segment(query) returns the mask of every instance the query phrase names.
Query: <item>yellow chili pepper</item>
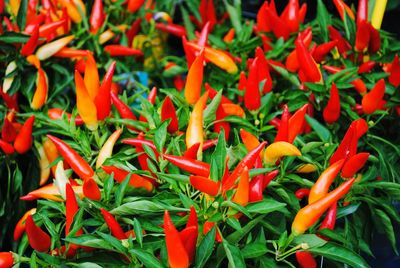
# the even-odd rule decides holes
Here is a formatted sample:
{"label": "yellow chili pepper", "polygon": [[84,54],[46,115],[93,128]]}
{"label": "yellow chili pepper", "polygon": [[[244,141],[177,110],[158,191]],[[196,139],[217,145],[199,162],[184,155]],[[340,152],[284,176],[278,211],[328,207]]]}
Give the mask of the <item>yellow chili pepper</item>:
{"label": "yellow chili pepper", "polygon": [[186,144],[187,148],[189,148],[195,144],[200,143],[199,149],[198,153],[202,151],[203,141],[203,111],[206,105],[206,104],[208,97],[208,92],[207,92],[201,96],[194,106],[193,110],[190,116],[186,134]]}
{"label": "yellow chili pepper", "polygon": [[310,163],[305,163],[307,164],[304,164],[298,167],[296,171],[298,173],[311,173],[317,170],[317,169],[315,165]]}
{"label": "yellow chili pepper", "polygon": [[102,147],[99,153],[99,154],[98,158],[96,162],[96,168],[100,168],[107,158],[111,157],[113,148],[116,142],[120,136],[122,132],[122,129],[117,129],[107,140]]}
{"label": "yellow chili pepper", "polygon": [[86,63],[84,77],[84,82],[89,95],[92,100],[94,100],[98,94],[100,85],[99,78],[98,69],[96,65],[96,61],[91,53],[88,53]]}
{"label": "yellow chili pepper", "polygon": [[[252,151],[255,148],[260,144],[258,138],[251,133],[243,129],[240,129],[240,136],[248,152]],[[263,149],[260,153],[260,157],[263,158]]]}
{"label": "yellow chili pepper", "polygon": [[290,143],[282,141],[278,141],[273,143],[266,148],[264,154],[264,160],[267,164],[272,165],[276,163],[281,157],[286,156],[300,156],[301,154],[297,147],[296,147]]}
{"label": "yellow chili pepper", "polygon": [[379,30],[381,27],[382,22],[383,18],[387,3],[387,0],[378,0],[380,1],[375,1],[375,5],[373,11],[371,19],[371,24],[375,29]]}
{"label": "yellow chili pepper", "polygon": [[[112,29],[107,29],[107,30],[100,34],[99,37],[99,44],[103,44],[112,39],[115,35],[115,34]],[[116,26],[117,29],[121,31],[125,31],[126,30],[128,26],[124,24]]]}
{"label": "yellow chili pepper", "polygon": [[[58,0],[58,1],[61,5],[61,6],[66,8],[68,15],[73,22],[75,23],[79,23],[82,21],[82,17],[78,9],[78,8],[72,0]],[[82,8],[82,6],[79,7]],[[82,11],[84,11],[83,9]]]}
{"label": "yellow chili pepper", "polygon": [[51,57],[63,48],[74,39],[74,35],[70,35],[65,37],[64,37],[51,42],[46,44],[42,46],[37,50],[36,55],[39,60],[44,60]]}
{"label": "yellow chili pepper", "polygon": [[96,107],[94,102],[90,97],[86,88],[83,80],[81,76],[78,71],[75,71],[76,94],[77,96],[77,106],[79,114],[82,118],[85,123],[86,126],[91,130],[96,130],[98,125],[97,118],[97,112]]}
{"label": "yellow chili pepper", "polygon": [[50,164],[48,159],[46,155],[44,150],[43,145],[39,144],[37,147],[37,149],[39,156],[40,175],[40,179],[39,184],[41,186],[45,184],[48,180],[50,175],[50,170],[49,166]]}
{"label": "yellow chili pepper", "polygon": [[36,82],[36,88],[31,104],[31,108],[35,110],[41,109],[46,102],[47,101],[48,93],[48,79],[46,73],[40,68],[39,67]]}

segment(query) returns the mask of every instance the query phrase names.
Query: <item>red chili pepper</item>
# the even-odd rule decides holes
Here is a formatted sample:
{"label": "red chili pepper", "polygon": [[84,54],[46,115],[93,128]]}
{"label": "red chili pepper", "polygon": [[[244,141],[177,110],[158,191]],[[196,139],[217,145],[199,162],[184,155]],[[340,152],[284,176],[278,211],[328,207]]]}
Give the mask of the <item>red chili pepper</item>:
{"label": "red chili pepper", "polygon": [[345,38],[344,39],[340,32],[333,27],[334,26],[329,25],[328,28],[329,33],[330,35],[330,39],[333,40],[337,40],[337,47],[339,51],[340,54],[345,57],[346,53],[351,47],[350,45]]}
{"label": "red chili pepper", "polygon": [[370,28],[368,24],[369,23],[365,21],[358,24],[356,33],[355,44],[355,50],[361,52],[365,50],[369,45],[370,39]]}
{"label": "red chili pepper", "polygon": [[370,54],[374,54],[379,51],[379,50],[381,46],[380,32],[376,29],[370,24],[368,24],[370,29],[370,36],[368,50]]}
{"label": "red chili pepper", "polygon": [[389,78],[388,78],[390,85],[391,83],[394,87],[398,87],[400,84],[400,64],[398,54],[396,54],[391,66]]}
{"label": "red chili pepper", "polygon": [[100,208],[100,210],[105,221],[113,236],[118,239],[123,240],[121,239],[126,239],[128,238],[124,232],[121,227],[112,214],[111,214],[106,210],[104,208]]}
{"label": "red chili pepper", "polygon": [[197,43],[199,46],[206,46],[208,40],[208,36],[210,29],[210,23],[208,20],[207,23],[205,23],[203,27],[199,37]]}
{"label": "red chili pepper", "polygon": [[190,209],[189,217],[185,228],[179,233],[181,241],[182,241],[187,252],[189,256],[189,261],[192,262],[194,258],[196,249],[196,245],[198,236],[198,219],[196,211],[192,205]]}
{"label": "red chili pepper", "polygon": [[76,174],[81,178],[85,180],[93,177],[94,176],[94,172],[93,170],[87,162],[74,150],[67,144],[63,141],[51,135],[47,135],[47,136],[55,145],[58,151],[63,157]]}
{"label": "red chili pepper", "polygon": [[193,175],[189,177],[190,183],[195,189],[207,194],[211,196],[215,196],[218,195],[220,189],[221,183],[218,181],[214,181],[207,177],[201,176],[193,176]]}
{"label": "red chili pepper", "polygon": [[292,232],[295,236],[302,234],[309,228],[316,223],[325,211],[341,198],[349,191],[352,186],[354,182],[354,178],[347,181],[329,193],[324,197],[315,202],[308,205],[304,207],[298,211],[292,224]]}
{"label": "red chili pepper", "polygon": [[184,244],[180,237],[179,233],[176,229],[171,219],[168,211],[165,211],[164,216],[164,230],[167,250],[168,256],[168,262],[171,268],[178,268],[189,267],[189,258],[188,253],[185,248]]}
{"label": "red chili pepper", "polygon": [[289,0],[289,1],[284,10],[281,16],[281,17],[285,22],[288,27],[290,32],[297,32],[299,28],[299,4],[298,0]]}
{"label": "red chili pepper", "polygon": [[282,113],[280,123],[277,134],[274,140],[274,142],[281,141],[288,141],[289,123],[289,119],[290,115],[289,112],[288,107],[286,104],[283,106]]}
{"label": "red chili pepper", "polygon": [[363,95],[367,92],[367,88],[365,84],[361,78],[358,78],[354,80],[350,83],[353,85],[357,92],[361,94],[362,95]]}
{"label": "red chili pepper", "polygon": [[266,8],[266,12],[268,16],[270,23],[271,29],[274,34],[277,38],[282,38],[286,41],[288,39],[290,35],[290,31],[289,27],[282,18],[281,18],[271,9],[271,5],[267,7]]}
{"label": "red chili pepper", "polygon": [[305,197],[308,197],[310,192],[310,189],[306,188],[301,188],[299,189],[295,192],[295,194],[296,198],[300,200],[301,200]]}
{"label": "red chili pepper", "polygon": [[25,152],[29,151],[32,146],[33,141],[32,132],[35,116],[33,115],[27,119],[16,137],[14,143],[14,147],[17,152],[17,153],[22,154],[27,153]]}
{"label": "red chili pepper", "polygon": [[223,105],[219,105],[216,112],[216,121],[220,121],[215,123],[214,124],[214,132],[218,133],[219,134],[223,128],[224,132],[225,141],[229,139],[230,129],[230,124],[229,122],[221,121],[219,120],[223,120],[227,115],[224,110],[222,106]]}
{"label": "red chili pepper", "polygon": [[[151,192],[154,188],[154,186],[150,179],[148,179],[137,174],[131,174],[130,176],[129,185],[136,188],[143,188],[149,192]],[[112,166],[102,166],[102,168],[107,174],[111,174],[114,173],[114,178],[117,182],[122,183],[129,174],[129,172],[119,168]]]}
{"label": "red chili pepper", "polygon": [[263,179],[263,190],[267,187],[272,180],[279,174],[279,170],[276,170],[272,171],[266,174],[265,175]]}
{"label": "red chili pepper", "polygon": [[190,104],[194,104],[199,100],[201,93],[201,89],[203,80],[204,58],[204,50],[201,50],[200,54],[196,57],[191,66],[188,73],[185,86],[184,93],[186,101]]}
{"label": "red chili pepper", "polygon": [[128,3],[127,6],[129,12],[134,13],[138,11],[142,6],[144,4],[145,0],[128,0],[127,3]]}
{"label": "red chili pepper", "polygon": [[382,100],[384,96],[385,92],[385,81],[384,79],[380,79],[376,84],[372,90],[363,96],[362,103],[363,110],[365,114],[371,114],[375,112],[379,107],[380,103]]}
{"label": "red chili pepper", "polygon": [[367,73],[369,72],[375,67],[376,63],[376,62],[371,60],[369,61],[368,61],[360,65],[358,69],[358,74]]}
{"label": "red chili pepper", "polygon": [[107,117],[109,116],[111,109],[111,92],[112,78],[115,70],[116,64],[114,60],[111,65],[109,67],[104,77],[100,87],[99,88],[98,93],[95,98],[94,100],[97,110],[97,119],[99,120],[103,120]]}
{"label": "red chili pepper", "polygon": [[128,39],[128,44],[132,44],[132,42],[137,33],[139,32],[142,20],[141,18],[137,18],[137,19],[133,21],[130,27],[126,33],[126,35]]}
{"label": "red chili pepper", "polygon": [[198,158],[197,157],[197,153],[199,149],[200,145],[200,143],[195,143],[195,144],[188,148],[187,149],[184,154],[183,156],[187,158],[194,159]]}
{"label": "red chili pepper", "polygon": [[359,153],[354,155],[347,160],[342,169],[342,174],[341,172],[342,177],[346,178],[350,178],[354,176],[365,164],[370,154],[365,152],[361,153]]}
{"label": "red chili pepper", "polygon": [[339,119],[341,110],[339,92],[337,88],[335,83],[332,83],[330,95],[330,97],[326,106],[323,111],[323,116],[325,121],[329,124],[331,124],[335,122]]}
{"label": "red chili pepper", "polygon": [[4,122],[2,127],[1,136],[2,140],[9,143],[14,141],[17,135],[16,129],[14,127],[12,123],[7,116],[4,118]]}
{"label": "red chili pepper", "polygon": [[28,41],[24,45],[21,49],[21,50],[20,54],[24,56],[28,56],[32,54],[33,54],[38,43],[39,35],[39,28],[38,24],[35,24],[31,36]]}
{"label": "red chili pepper", "polygon": [[[203,234],[206,235],[216,224],[216,222],[205,221],[203,228]],[[215,241],[219,242],[220,244],[222,241],[222,237],[218,228],[218,225],[216,228],[216,232]]]}
{"label": "red chili pepper", "polygon": [[312,55],[316,62],[320,63],[321,62],[325,60],[327,54],[334,48],[335,48],[338,42],[337,40],[333,40],[333,41],[328,42],[317,46],[313,52]]}
{"label": "red chili pepper", "polygon": [[301,131],[303,127],[305,119],[304,119],[309,105],[310,104],[306,103],[291,116],[289,120],[288,135],[288,141],[289,143],[293,143],[293,142],[297,136]]}
{"label": "red chili pepper", "polygon": [[[12,252],[0,252],[0,267],[5,268],[9,268],[13,267],[14,263],[14,257]],[[3,13],[3,12],[4,11],[0,12]]]}
{"label": "red chili pepper", "polygon": [[257,65],[258,59],[254,59],[250,66],[249,71],[249,75],[247,81],[244,97],[245,107],[249,110],[253,111],[259,109],[261,105],[261,94],[259,89]]}
{"label": "red chili pepper", "polygon": [[5,154],[9,155],[14,153],[14,147],[9,143],[1,139],[0,140],[0,147]]}
{"label": "red chili pepper", "polygon": [[208,177],[210,173],[210,165],[207,163],[201,161],[188,158],[182,156],[178,156],[163,154],[163,158],[167,160],[172,164],[190,173],[201,176],[206,177]]}
{"label": "red chili pepper", "polygon": [[[65,202],[66,210],[66,217],[65,232],[65,236],[67,236],[70,232],[73,221],[74,218],[79,209],[74,190],[73,189],[70,183],[65,184],[66,190],[66,204]],[[82,234],[83,234],[83,230],[81,229],[77,231],[75,235],[78,236]]]}
{"label": "red chili pepper", "polygon": [[322,76],[320,71],[315,61],[308,50],[307,49],[303,41],[303,40],[298,38],[295,42],[296,49],[296,53],[298,58],[300,67],[302,71],[303,71],[307,78],[307,81],[310,82],[318,83],[322,82]]}
{"label": "red chili pepper", "polygon": [[357,16],[356,20],[357,26],[361,24],[360,23],[369,21],[368,20],[368,0],[359,0],[358,3]]}
{"label": "red chili pepper", "polygon": [[183,36],[182,39],[182,43],[185,54],[188,67],[188,69],[190,68],[192,64],[196,57],[191,48],[185,36]]}
{"label": "red chili pepper", "polygon": [[255,51],[257,62],[258,68],[257,66],[258,72],[258,82],[260,83],[265,80],[264,86],[262,91],[263,93],[267,93],[271,91],[272,89],[273,83],[272,78],[269,71],[269,67],[263,50],[259,47],[257,47]]}
{"label": "red chili pepper", "polygon": [[259,9],[257,13],[256,21],[257,27],[257,31],[260,32],[269,32],[271,31],[271,27],[267,11],[268,5],[268,1],[264,1],[264,2]]}
{"label": "red chili pepper", "polygon": [[32,215],[28,215],[27,219],[26,220],[26,232],[30,246],[35,250],[41,252],[47,252],[50,248],[51,244],[51,240],[50,236],[37,226],[33,220]]}
{"label": "red chili pepper", "polygon": [[61,20],[49,22],[39,27],[39,36],[45,38],[49,41],[54,38],[56,30],[60,27],[64,25],[65,21],[63,19],[59,19]]}
{"label": "red chili pepper", "polygon": [[[213,88],[207,83],[205,83],[205,88],[209,95],[210,99],[214,99],[215,97],[218,93],[218,91]],[[221,104],[233,104],[233,102],[228,98],[223,95],[221,97]]]}
{"label": "red chili pepper", "polygon": [[[137,157],[139,164],[142,170],[146,170],[148,171],[154,176],[153,172],[152,171],[149,167],[148,165],[148,161],[152,161],[150,158],[145,152],[142,146],[143,145],[135,145],[136,151],[139,155]],[[144,139],[144,135],[141,131],[138,136],[137,138],[140,140],[146,141]],[[154,148],[153,150],[155,150]]]}
{"label": "red chili pepper", "polygon": [[105,51],[110,54],[111,57],[126,56],[132,56],[141,57],[144,55],[142,51],[137,49],[132,48],[120,45],[108,45],[104,47],[104,49]]}
{"label": "red chili pepper", "polygon": [[306,16],[307,10],[307,3],[303,3],[300,8],[299,13],[299,22],[302,23],[304,22]]}
{"label": "red chili pepper", "polygon": [[314,258],[310,252],[304,251],[296,251],[296,259],[299,264],[300,268],[316,268],[317,266],[316,260]]}
{"label": "red chili pepper", "polygon": [[186,28],[180,25],[169,23],[171,24],[165,24],[161,22],[160,23],[156,23],[155,27],[159,30],[176,36],[181,38],[185,36],[186,36]]}
{"label": "red chili pepper", "polygon": [[310,190],[309,199],[308,198],[309,204],[310,204],[315,202],[322,198],[328,194],[329,188],[332,183],[335,179],[343,166],[345,160],[343,159],[342,159],[338,161],[329,166],[319,177]]}
{"label": "red chili pepper", "polygon": [[[337,202],[335,202],[329,209],[325,216],[325,217],[319,228],[319,230],[326,229],[334,230],[336,221],[337,209]],[[319,236],[325,240],[328,240],[328,238],[321,236]]]}
{"label": "red chili pepper", "polygon": [[138,146],[142,146],[143,144],[150,147],[153,151],[158,159],[159,155],[159,154],[153,142],[151,141],[145,140],[139,137],[137,139],[135,138],[128,138],[123,140],[122,143],[131,145],[136,147]]}
{"label": "red chili pepper", "polygon": [[103,5],[102,0],[95,0],[92,7],[92,10],[90,18],[90,30],[92,33],[96,33],[102,26],[104,23],[105,18],[105,14]]}
{"label": "red chili pepper", "polygon": [[[136,117],[135,116],[129,107],[124,103],[122,101],[115,92],[111,92],[111,98],[114,105],[120,115],[123,119],[127,119],[136,121]],[[135,128],[130,126],[127,127],[130,129],[135,130]]]}
{"label": "red chili pepper", "polygon": [[[263,186],[264,174],[260,174],[252,178],[250,183],[249,186],[248,201],[251,202],[257,202],[262,200],[263,198],[263,190],[264,190]],[[257,158],[255,165],[255,168],[262,168],[262,163],[261,158]]]}
{"label": "red chili pepper", "polygon": [[267,143],[267,142],[264,141],[251,151],[241,160],[232,173],[226,180],[222,186],[222,190],[224,194],[227,190],[228,190],[232,189],[237,179],[242,173],[246,167],[250,170],[254,165],[256,161],[260,154],[260,153]]}
{"label": "red chili pepper", "polygon": [[0,89],[0,94],[4,101],[8,109],[12,109],[16,111],[17,112],[19,111],[19,107],[17,99],[18,97],[18,93],[15,93],[15,94],[11,96],[1,90]]}

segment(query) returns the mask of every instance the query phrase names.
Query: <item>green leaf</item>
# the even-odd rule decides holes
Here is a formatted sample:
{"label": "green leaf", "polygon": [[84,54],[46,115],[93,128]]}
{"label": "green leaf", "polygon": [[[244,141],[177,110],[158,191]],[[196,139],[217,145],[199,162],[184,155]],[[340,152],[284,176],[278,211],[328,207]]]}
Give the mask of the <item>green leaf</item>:
{"label": "green leaf", "polygon": [[157,151],[161,153],[163,152],[163,148],[165,144],[167,136],[167,129],[169,122],[170,121],[164,121],[158,128],[155,133],[153,140],[156,147]]}
{"label": "green leaf", "polygon": [[136,239],[141,247],[143,247],[143,239],[142,228],[140,222],[136,219],[138,218],[134,218],[134,231],[136,238]]}
{"label": "green leaf", "polygon": [[221,101],[222,94],[222,90],[220,90],[207,107],[203,112],[203,115],[204,125],[207,125],[212,122],[215,121],[216,116],[216,112]]}
{"label": "green leaf", "polygon": [[163,267],[157,258],[152,254],[144,250],[138,249],[133,249],[129,250],[129,252],[134,255],[141,261],[144,266],[144,267],[148,267],[161,268]]}
{"label": "green leaf", "polygon": [[216,226],[213,226],[212,228],[207,234],[204,238],[199,245],[197,249],[195,263],[197,268],[199,268],[204,267],[204,266],[211,255],[213,251],[215,241],[216,231]]}
{"label": "green leaf", "polygon": [[370,267],[364,259],[360,256],[351,250],[334,243],[329,242],[324,245],[320,247],[314,247],[309,249],[309,251],[317,255],[323,256],[334,261],[338,261],[349,265],[350,267],[359,268],[365,268]]}
{"label": "green leaf", "polygon": [[379,218],[381,222],[381,226],[382,226],[386,234],[388,239],[390,242],[392,247],[396,254],[397,256],[398,254],[396,244],[396,237],[392,223],[388,215],[382,210],[378,209],[374,209],[374,211],[375,215]]}
{"label": "green leaf", "polygon": [[182,15],[183,22],[186,30],[186,35],[187,33],[188,40],[192,40],[195,38],[194,31],[195,33],[195,28],[191,20],[190,19],[188,11],[181,5],[180,4],[180,8]]}
{"label": "green leaf", "polygon": [[235,4],[234,6],[229,4],[226,0],[224,0],[224,2],[225,6],[230,18],[230,20],[237,34],[241,33],[242,28],[241,19],[241,12],[240,8],[241,2],[240,0],[234,0]]}
{"label": "green leaf", "polygon": [[128,174],[124,179],[123,181],[119,186],[115,194],[115,204],[116,206],[120,206],[122,202],[125,192],[130,181],[131,173],[128,173]]}
{"label": "green leaf", "polygon": [[318,0],[317,5],[317,14],[316,19],[320,27],[318,28],[322,31],[321,32],[323,39],[323,41],[326,42],[329,40],[328,30],[328,26],[332,24],[330,15],[325,5],[322,0]]}
{"label": "green leaf", "polygon": [[327,142],[331,139],[331,135],[330,131],[326,128],[320,123],[315,119],[306,114],[305,117],[305,118],[307,122],[312,128],[320,138],[322,141]]}
{"label": "green leaf", "polygon": [[320,238],[314,234],[304,234],[296,237],[295,236],[294,243],[298,245],[305,243],[311,248],[314,247],[320,247],[326,244],[328,242]]}
{"label": "green leaf", "polygon": [[215,161],[211,163],[215,163],[218,172],[217,174],[217,178],[212,177],[213,180],[217,180],[223,177],[225,170],[225,164],[227,152],[224,131],[223,129],[219,134],[218,138],[218,142],[214,151],[211,157],[212,161],[213,159]]}
{"label": "green leaf", "polygon": [[266,254],[268,250],[264,242],[255,242],[255,243],[249,244],[245,246],[242,250],[242,254],[244,258],[256,258],[262,256]]}
{"label": "green leaf", "polygon": [[18,10],[17,19],[17,23],[19,27],[19,29],[25,29],[26,19],[27,12],[28,6],[28,0],[21,0],[20,5]]}
{"label": "green leaf", "polygon": [[25,43],[29,40],[29,36],[27,35],[15,32],[6,32],[0,35],[0,42],[9,43],[9,44],[20,43]]}
{"label": "green leaf", "polygon": [[247,210],[251,213],[255,213],[266,214],[270,213],[274,211],[279,211],[283,210],[288,211],[285,209],[286,205],[285,203],[282,203],[270,198],[267,199],[263,199],[262,201],[258,202],[249,203],[246,207]]}
{"label": "green leaf", "polygon": [[227,240],[223,240],[223,246],[225,250],[225,252],[229,262],[229,267],[235,268],[246,267],[245,261],[239,248],[235,246],[228,243]]}

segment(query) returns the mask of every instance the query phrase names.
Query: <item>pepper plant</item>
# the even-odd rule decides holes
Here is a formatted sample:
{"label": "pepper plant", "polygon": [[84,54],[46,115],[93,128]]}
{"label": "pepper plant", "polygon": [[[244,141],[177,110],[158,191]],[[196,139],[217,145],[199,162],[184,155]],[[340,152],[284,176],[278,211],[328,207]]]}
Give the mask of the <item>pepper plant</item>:
{"label": "pepper plant", "polygon": [[84,1],[78,0],[0,1],[0,10],[3,15],[0,40],[1,62],[3,67],[0,110],[2,121],[0,178],[2,185],[0,199],[1,247],[6,249],[0,256],[0,267],[27,264],[31,266],[156,267],[300,267],[334,266],[369,267],[367,260],[374,256],[370,246],[377,231],[385,234],[393,250],[397,255],[396,228],[400,219],[395,206],[400,198],[399,174],[400,146],[398,134],[400,109],[400,65],[398,55],[400,43],[395,37],[380,29],[387,1],[358,0],[358,5],[349,6],[342,0],[332,1],[337,10],[331,15],[322,0],[318,0],[316,17],[306,22],[307,3],[289,0],[283,11],[277,10],[274,0],[263,2],[254,20],[244,18],[239,1],[203,0],[199,1],[105,0]]}

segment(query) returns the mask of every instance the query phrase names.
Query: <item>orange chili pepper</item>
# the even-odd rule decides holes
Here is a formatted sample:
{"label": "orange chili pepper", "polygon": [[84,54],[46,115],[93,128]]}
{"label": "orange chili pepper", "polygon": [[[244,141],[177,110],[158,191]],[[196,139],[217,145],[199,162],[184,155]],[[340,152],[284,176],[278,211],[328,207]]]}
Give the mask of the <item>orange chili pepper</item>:
{"label": "orange chili pepper", "polygon": [[249,198],[249,172],[247,167],[245,167],[242,174],[241,174],[236,192],[232,199],[232,201],[242,206],[246,206],[248,204]]}
{"label": "orange chili pepper", "polygon": [[207,194],[211,196],[217,196],[220,190],[221,184],[218,180],[218,182],[214,181],[207,177],[192,175],[189,177],[190,183],[195,189]]}
{"label": "orange chili pepper", "polygon": [[26,220],[29,215],[31,215],[35,214],[37,209],[36,208],[32,208],[25,213],[17,223],[15,227],[13,235],[14,241],[16,241],[20,239],[23,234],[25,230]]}
{"label": "orange chili pepper", "polygon": [[336,162],[330,166],[320,175],[318,179],[310,190],[309,199],[308,198],[309,204],[310,204],[318,200],[327,195],[330,186],[339,173],[344,163],[344,159],[341,160]]}
{"label": "orange chili pepper", "polygon": [[329,208],[349,191],[351,187],[354,182],[354,178],[347,181],[321,199],[304,207],[298,211],[292,224],[292,232],[295,236],[302,234],[309,228],[316,223],[323,214]]}
{"label": "orange chili pepper", "polygon": [[36,89],[31,103],[31,107],[32,109],[37,110],[43,107],[47,100],[48,94],[48,81],[46,73],[40,68],[38,70],[36,82]]}
{"label": "orange chili pepper", "polygon": [[189,267],[189,258],[187,250],[186,250],[183,242],[180,238],[179,233],[176,229],[171,219],[168,211],[166,209],[164,216],[164,228],[165,238],[168,256],[168,262],[171,268],[185,268]]}
{"label": "orange chili pepper", "polygon": [[27,152],[31,149],[33,141],[32,132],[35,116],[33,115],[27,119],[17,135],[14,142],[14,147],[16,151],[20,154],[23,154]]}
{"label": "orange chili pepper", "polygon": [[362,100],[362,106],[364,113],[368,114],[372,114],[373,113],[379,108],[380,102],[383,98],[385,93],[385,81],[384,79],[380,79],[376,84],[372,90],[365,95],[364,96]]}
{"label": "orange chili pepper", "polygon": [[[55,145],[50,139],[46,138],[45,139],[43,142],[43,147],[46,157],[48,160],[49,164],[53,163],[59,156],[58,150],[57,149]],[[56,165],[53,165],[51,168],[53,175],[54,176],[56,172]]]}
{"label": "orange chili pepper", "polygon": [[345,12],[352,20],[355,20],[355,16],[353,12],[350,7],[343,2],[343,0],[333,0],[334,3],[337,9],[342,20],[344,21]]}
{"label": "orange chili pepper", "polygon": [[235,32],[234,28],[231,28],[224,37],[223,40],[223,41],[227,43],[231,43],[233,40],[235,36]]}
{"label": "orange chili pepper", "polygon": [[87,57],[84,76],[84,81],[86,89],[89,95],[91,100],[95,99],[99,92],[100,83],[99,80],[99,76],[97,67],[96,62],[92,54],[91,53],[87,53]]}
{"label": "orange chili pepper", "polygon": [[77,105],[78,111],[88,129],[92,130],[96,130],[98,126],[97,115],[97,110],[93,100],[91,98],[86,88],[84,81],[78,71],[75,70],[75,79],[76,89]]}
{"label": "orange chili pepper", "polygon": [[201,92],[201,88],[203,80],[204,56],[204,50],[201,50],[200,54],[196,57],[193,63],[190,68],[186,79],[186,83],[184,91],[185,96],[186,100],[189,104],[194,104],[199,100]]}
{"label": "orange chili pepper", "polygon": [[203,134],[203,111],[206,105],[206,104],[208,97],[208,92],[205,92],[195,104],[189,119],[189,121],[186,133],[186,146],[189,147],[197,143],[200,143],[200,146],[199,151],[203,150],[202,149],[204,139]]}

